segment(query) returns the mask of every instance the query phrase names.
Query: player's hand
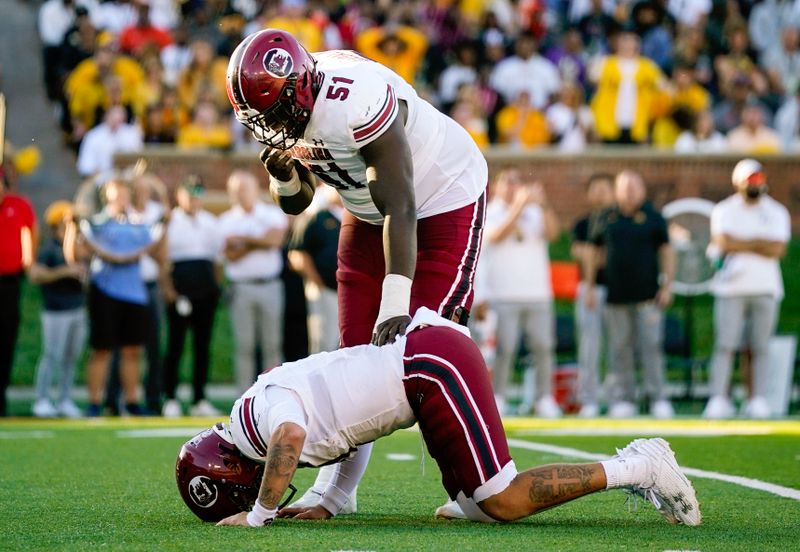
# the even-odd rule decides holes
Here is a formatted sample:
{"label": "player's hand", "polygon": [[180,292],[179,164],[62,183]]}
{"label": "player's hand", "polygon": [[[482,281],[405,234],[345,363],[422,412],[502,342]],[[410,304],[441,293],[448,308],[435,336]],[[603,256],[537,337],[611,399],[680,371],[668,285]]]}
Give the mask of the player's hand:
{"label": "player's hand", "polygon": [[325,520],[331,518],[332,514],[322,506],[317,505],[312,507],[293,508],[289,507],[281,509],[278,513],[278,518],[288,518],[310,520]]}
{"label": "player's hand", "polygon": [[405,334],[405,331],[411,321],[411,317],[407,315],[402,315],[388,319],[377,325],[373,333],[371,343],[380,346],[385,344],[394,342],[397,336]]}
{"label": "player's hand", "polygon": [[281,150],[267,147],[261,151],[260,158],[266,169],[273,177],[286,183],[292,179],[295,162],[288,151]]}
{"label": "player's hand", "polygon": [[239,512],[220,521],[215,525],[220,526],[239,526],[250,527],[250,526],[247,520],[247,516],[248,512]]}

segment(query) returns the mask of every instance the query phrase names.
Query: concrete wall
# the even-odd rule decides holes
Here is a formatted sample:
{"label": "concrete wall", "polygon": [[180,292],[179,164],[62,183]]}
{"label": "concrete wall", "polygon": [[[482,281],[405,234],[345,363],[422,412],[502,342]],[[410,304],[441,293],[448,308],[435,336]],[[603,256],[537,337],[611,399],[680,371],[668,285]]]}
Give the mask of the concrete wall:
{"label": "concrete wall", "polygon": [[[647,149],[607,147],[579,155],[567,155],[550,151],[518,152],[495,148],[485,153],[492,174],[505,167],[516,166],[533,180],[538,179],[544,183],[551,203],[562,219],[565,226],[570,226],[587,208],[583,200],[584,184],[590,175],[596,172],[616,173],[625,168],[637,170],[643,174],[648,186],[650,199],[659,207],[672,200],[683,197],[701,197],[717,202],[731,193],[730,175],[733,167],[742,156],[730,155],[679,155]],[[215,201],[224,201],[225,180],[232,169],[243,168],[264,174],[256,153],[186,152],[170,148],[148,148],[140,155],[148,160],[150,168],[171,186],[188,174],[200,174],[209,190],[217,191],[209,198]],[[792,214],[793,234],[800,235],[800,157],[789,155],[772,155],[758,157],[765,165],[772,196],[788,207]],[[121,166],[131,163],[140,156],[123,155],[115,161]]]}

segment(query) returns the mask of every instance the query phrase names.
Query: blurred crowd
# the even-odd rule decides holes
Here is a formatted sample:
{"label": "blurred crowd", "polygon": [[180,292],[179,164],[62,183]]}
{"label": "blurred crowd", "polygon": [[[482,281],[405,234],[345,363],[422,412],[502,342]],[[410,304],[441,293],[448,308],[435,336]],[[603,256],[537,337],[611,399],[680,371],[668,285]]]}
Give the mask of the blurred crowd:
{"label": "blurred crowd", "polygon": [[800,0],[511,0],[361,1],[353,2],[286,0],[47,0],[40,9],[39,30],[44,48],[44,77],[50,99],[57,104],[65,140],[79,152],[78,169],[85,175],[106,168],[114,152],[136,150],[144,144],[174,144],[182,148],[248,149],[258,147],[233,119],[224,91],[227,58],[243,36],[269,26],[292,32],[311,51],[350,48],[395,70],[416,87],[419,93],[466,128],[479,145],[501,144],[516,148],[533,148],[550,144],[567,151],[579,151],[591,143],[644,144],[686,152],[721,152],[759,153],[798,150],[800,134]]}
{"label": "blurred crowd", "polygon": [[[3,329],[0,350],[1,398],[5,399],[20,318],[19,305],[23,274],[42,289],[42,349],[36,372],[36,399],[31,412],[40,417],[114,414],[180,416],[186,411],[177,394],[185,343],[190,333],[192,398],[187,412],[193,415],[219,415],[205,395],[212,363],[216,316],[224,307],[230,319],[232,380],[242,393],[262,370],[318,352],[338,349],[337,250],[343,208],[338,193],[326,184],[318,187],[311,207],[300,216],[289,216],[265,197],[255,174],[235,169],[227,179],[228,200],[223,209],[206,210],[206,189],[197,177],[186,177],[169,192],[162,181],[139,164],[100,183],[88,178],[72,202],[56,201],[46,209],[41,241],[32,207],[25,198],[0,189],[0,287]],[[577,267],[573,276],[552,271],[547,245],[566,231],[548,201],[544,186],[511,168],[499,172],[491,184],[481,256],[475,280],[471,327],[491,369],[497,406],[502,414],[529,413],[548,419],[576,411],[581,417],[629,418],[643,413],[667,419],[675,415],[669,391],[665,355],[665,312],[671,303],[676,264],[666,219],[647,199],[647,187],[640,173],[594,174],[586,184],[587,213],[572,228],[571,253]],[[788,210],[769,196],[764,169],[755,160],[743,160],[733,172],[733,194],[713,208],[710,225],[711,243],[708,254],[718,265],[713,285],[715,346],[709,365],[709,399],[703,413],[706,418],[730,418],[737,413],[730,390],[735,356],[740,355],[747,395],[739,414],[757,419],[780,415],[779,405],[769,402],[767,390],[774,375],[768,349],[777,324],[784,289],[779,264],[791,235]],[[577,382],[558,392],[555,291],[559,278],[574,278],[575,342],[569,352],[577,365]],[[73,401],[73,377],[88,340],[86,374],[89,404],[85,413]],[[525,366],[519,398],[507,395],[517,366]]]}

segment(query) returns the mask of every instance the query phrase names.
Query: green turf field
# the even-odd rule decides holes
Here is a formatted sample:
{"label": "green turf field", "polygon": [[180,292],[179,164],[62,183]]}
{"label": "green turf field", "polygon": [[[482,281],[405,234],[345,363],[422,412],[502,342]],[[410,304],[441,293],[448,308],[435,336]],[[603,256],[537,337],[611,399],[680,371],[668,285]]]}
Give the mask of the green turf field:
{"label": "green turf field", "polygon": [[[134,550],[445,550],[449,552],[472,550],[797,550],[800,501],[718,480],[694,478],[705,522],[697,528],[668,525],[648,503],[634,512],[621,491],[595,495],[514,524],[488,526],[467,522],[433,521],[432,512],[445,499],[435,464],[425,456],[423,471],[421,437],[406,430],[378,442],[359,493],[359,513],[324,522],[279,521],[266,529],[220,528],[200,522],[183,505],[174,483],[174,464],[177,451],[193,430],[212,424],[212,419],[185,419],[178,421],[112,419],[80,422],[0,421],[0,550],[81,550],[99,548]],[[512,418],[507,425],[518,469],[544,463],[577,460],[565,457],[562,448],[541,452],[542,444],[607,454],[639,434],[666,434],[683,466],[757,479],[800,490],[800,422],[656,422],[649,420],[626,422],[568,420],[551,422]],[[294,481],[302,491],[312,479],[313,473],[302,469]],[[404,453],[411,461],[388,460],[388,453]],[[155,436],[152,431],[167,431],[171,436]]]}

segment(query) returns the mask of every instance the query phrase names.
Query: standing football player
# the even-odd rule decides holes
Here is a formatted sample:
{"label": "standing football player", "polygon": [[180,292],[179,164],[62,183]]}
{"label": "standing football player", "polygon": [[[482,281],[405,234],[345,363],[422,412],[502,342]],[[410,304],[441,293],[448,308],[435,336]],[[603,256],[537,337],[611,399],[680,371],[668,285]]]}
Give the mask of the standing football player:
{"label": "standing football player", "polygon": [[[424,305],[447,319],[465,324],[471,306],[473,274],[480,250],[488,170],[481,152],[463,128],[422,99],[408,83],[392,71],[353,52],[339,50],[310,54],[289,33],[269,28],[249,36],[234,51],[227,71],[227,91],[236,116],[266,147],[260,155],[269,174],[271,194],[285,212],[298,215],[311,203],[316,177],[338,190],[346,210],[339,239],[337,280],[341,345],[345,347],[369,343],[384,344],[403,334],[411,319],[409,313]],[[319,502],[338,470],[334,467],[322,469],[316,483],[295,506],[312,506]],[[360,447],[360,478],[368,460],[371,443]],[[355,494],[351,495],[346,511],[355,511]]]}

